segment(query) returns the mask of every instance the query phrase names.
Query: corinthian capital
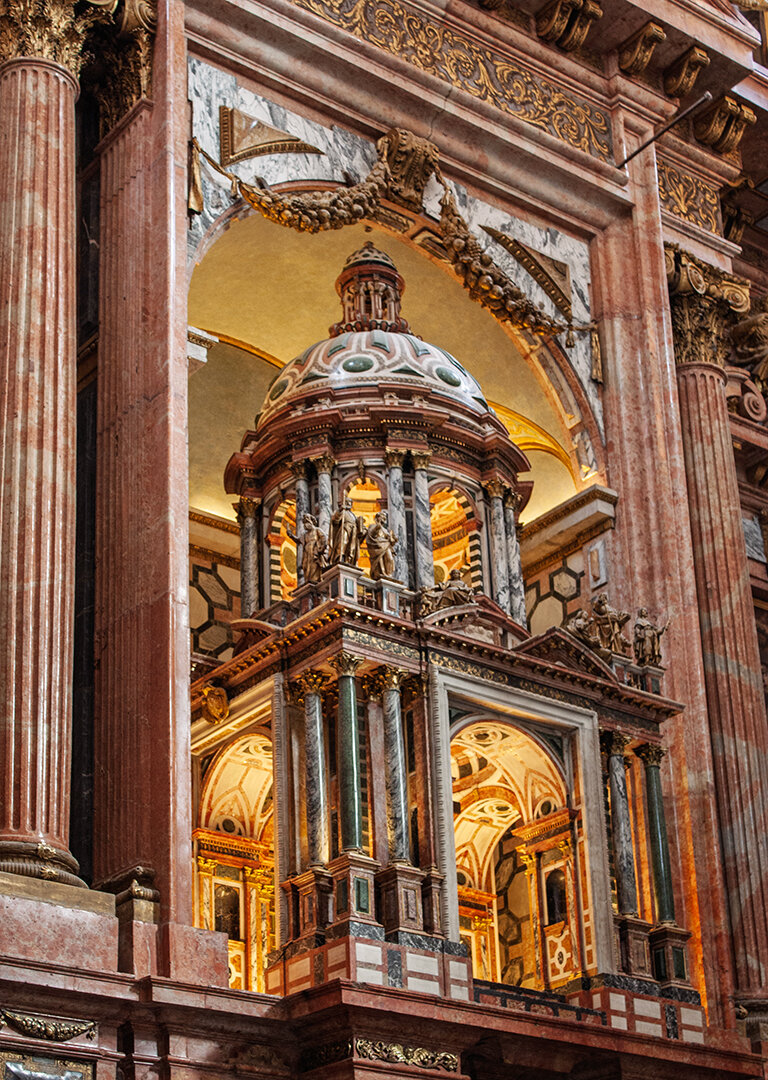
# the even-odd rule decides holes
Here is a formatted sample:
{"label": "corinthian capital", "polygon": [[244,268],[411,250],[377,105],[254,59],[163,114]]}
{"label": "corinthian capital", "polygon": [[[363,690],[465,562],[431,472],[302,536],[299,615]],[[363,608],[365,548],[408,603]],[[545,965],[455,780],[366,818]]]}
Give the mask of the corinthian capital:
{"label": "corinthian capital", "polygon": [[156,17],[154,0],[112,0],[111,11],[117,15],[109,24],[103,21],[95,28],[87,43],[88,60],[83,72],[83,82],[87,84],[99,103],[100,115],[100,135],[104,136],[140,101],[151,96],[153,45]]}
{"label": "corinthian capital", "polygon": [[69,70],[74,76],[78,76],[83,62],[85,37],[91,26],[100,19],[113,14],[117,6],[117,0],[94,0],[86,5],[76,4],[74,0],[0,0],[0,64],[14,59],[33,58],[50,60]]}
{"label": "corinthian capital", "polygon": [[673,245],[665,247],[666,266],[671,310],[676,364],[703,363],[725,367],[731,350],[731,328],[750,307],[749,283],[727,274],[697,259]]}

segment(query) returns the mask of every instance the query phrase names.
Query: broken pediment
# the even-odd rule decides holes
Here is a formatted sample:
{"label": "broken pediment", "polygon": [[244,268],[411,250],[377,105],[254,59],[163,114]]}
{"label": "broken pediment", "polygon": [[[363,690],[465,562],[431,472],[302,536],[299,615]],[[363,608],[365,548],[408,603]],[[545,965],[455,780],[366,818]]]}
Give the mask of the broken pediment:
{"label": "broken pediment", "polygon": [[557,626],[536,637],[532,638],[518,646],[516,652],[526,654],[550,663],[555,663],[574,670],[581,671],[592,676],[616,682],[616,676],[610,667],[606,664],[588,648],[570,634]]}
{"label": "broken pediment", "polygon": [[250,158],[272,154],[300,153],[315,154],[323,154],[321,150],[284,131],[273,127],[246,114],[235,108],[220,106],[220,160],[224,167]]}

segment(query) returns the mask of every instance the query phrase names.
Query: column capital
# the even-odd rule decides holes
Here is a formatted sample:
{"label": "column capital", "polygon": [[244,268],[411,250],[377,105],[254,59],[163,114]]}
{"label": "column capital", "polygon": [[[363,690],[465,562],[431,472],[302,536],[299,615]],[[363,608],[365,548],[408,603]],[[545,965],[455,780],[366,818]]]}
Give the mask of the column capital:
{"label": "column capital", "polygon": [[385,463],[388,468],[402,468],[403,463],[406,455],[406,450],[387,447],[384,452],[384,457]]}
{"label": "column capital", "polygon": [[120,7],[117,23],[102,22],[94,31],[89,51],[96,59],[83,69],[83,82],[87,82],[99,104],[100,112],[100,135],[103,139],[140,101],[150,99],[152,90],[152,68],[154,37],[156,26],[156,0],[88,0],[114,13]]}
{"label": "column capital", "polygon": [[385,688],[383,679],[381,675],[381,669],[377,669],[364,675],[362,681],[362,687],[365,697],[369,700],[381,700]]}
{"label": "column capital", "polygon": [[621,732],[604,730],[600,734],[601,747],[608,756],[619,756],[624,757],[627,749],[631,741],[631,737],[626,735]]}
{"label": "column capital", "polygon": [[301,703],[309,693],[320,694],[330,681],[328,676],[325,673],[313,670],[303,673],[299,678],[295,680],[294,685],[297,696],[297,700]]}
{"label": "column capital", "polygon": [[384,666],[379,669],[380,676],[385,690],[399,690],[409,673],[403,669],[390,666]]}
{"label": "column capital", "polygon": [[508,485],[499,477],[494,477],[484,483],[483,486],[490,498],[503,498],[508,489]]}
{"label": "column capital", "polygon": [[296,480],[305,479],[307,474],[306,461],[302,460],[298,461],[293,461],[289,463],[289,469]]}
{"label": "column capital", "polygon": [[359,667],[363,664],[364,658],[343,651],[328,659],[328,663],[332,666],[339,676],[355,676]]}
{"label": "column capital", "polygon": [[431,450],[415,450],[411,452],[412,463],[415,470],[426,470],[429,466],[432,456]]}
{"label": "column capital", "polygon": [[516,514],[522,503],[522,495],[512,487],[506,487],[503,496],[505,507],[511,508]]}
{"label": "column capital", "polygon": [[83,63],[83,48],[86,35],[91,25],[101,12],[110,15],[117,4],[111,0],[107,3],[91,5],[91,10],[78,11],[73,0],[39,0],[34,6],[34,16],[30,10],[30,5],[19,0],[7,0],[0,11],[0,65],[13,60],[45,60],[58,64],[77,78]]}
{"label": "column capital", "polygon": [[659,744],[654,744],[646,743],[635,748],[634,753],[637,757],[641,759],[646,767],[655,766],[659,766],[667,752],[665,748]]}
{"label": "column capital", "polygon": [[672,319],[675,357],[677,365],[696,363],[724,368],[729,358],[732,346],[730,332],[737,319],[747,313],[750,307],[750,282],[724,272],[680,250],[676,245],[668,244],[664,249]]}
{"label": "column capital", "polygon": [[243,495],[237,502],[232,504],[236,512],[238,521],[241,525],[244,519],[255,519],[256,511],[260,501]]}
{"label": "column capital", "polygon": [[318,474],[322,473],[331,474],[336,464],[336,460],[331,453],[327,453],[312,459],[314,465]]}

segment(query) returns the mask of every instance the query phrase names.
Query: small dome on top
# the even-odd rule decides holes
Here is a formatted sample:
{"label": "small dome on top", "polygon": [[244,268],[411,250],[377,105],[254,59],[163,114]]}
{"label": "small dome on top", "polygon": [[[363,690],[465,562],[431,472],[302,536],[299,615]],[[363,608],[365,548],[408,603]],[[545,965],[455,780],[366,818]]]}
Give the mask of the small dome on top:
{"label": "small dome on top", "polygon": [[370,263],[376,263],[381,264],[397,272],[395,264],[389,255],[379,249],[370,241],[366,241],[361,248],[349,255],[344,264],[344,270],[360,265],[366,265]]}
{"label": "small dome on top", "polygon": [[491,412],[479,385],[453,356],[415,336],[399,311],[405,284],[392,259],[369,241],[348,257],[335,285],[342,302],[342,320],[330,327],[329,338],[312,346],[281,370],[269,388],[257,425],[258,429],[287,408],[311,406],[314,410],[367,402],[392,403],[392,395],[404,394],[421,409],[429,397],[436,406],[458,404],[477,421]]}

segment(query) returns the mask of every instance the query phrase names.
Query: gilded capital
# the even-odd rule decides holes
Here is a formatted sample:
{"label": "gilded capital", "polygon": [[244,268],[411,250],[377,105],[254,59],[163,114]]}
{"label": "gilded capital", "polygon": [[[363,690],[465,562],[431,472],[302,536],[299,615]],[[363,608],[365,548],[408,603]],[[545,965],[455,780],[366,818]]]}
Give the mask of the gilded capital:
{"label": "gilded capital", "polygon": [[380,701],[382,697],[384,688],[384,683],[381,674],[381,669],[378,669],[363,676],[362,683],[363,693],[368,700]]}
{"label": "gilded capital", "polygon": [[307,471],[306,466],[306,462],[302,460],[303,461],[294,461],[289,463],[290,470],[295,479],[306,479]]}
{"label": "gilded capital", "polygon": [[114,14],[118,0],[97,0],[81,7],[72,0],[0,0],[0,64],[14,59],[27,58],[45,59],[59,64],[77,77],[84,62],[84,46],[87,33],[95,21]]}
{"label": "gilded capital", "polygon": [[300,676],[294,683],[297,693],[301,700],[305,700],[307,693],[320,694],[329,681],[328,676],[321,672],[315,671],[309,671]]}
{"label": "gilded capital", "polygon": [[490,480],[483,485],[490,498],[503,498],[507,489],[507,485],[498,477]]}
{"label": "gilded capital", "polygon": [[391,448],[386,448],[384,455],[385,463],[388,468],[402,468],[405,456],[405,451],[403,450]]}
{"label": "gilded capital", "polygon": [[655,766],[659,766],[663,758],[666,754],[666,749],[658,744],[651,744],[647,743],[639,746],[634,751],[635,755],[641,759],[646,767]]}
{"label": "gilded capital", "polygon": [[129,111],[141,101],[151,97],[154,36],[156,25],[156,10],[154,0],[111,0],[108,10],[116,15],[114,20],[101,20],[90,35],[87,44],[88,61],[83,68],[82,79],[98,101],[100,118],[100,135],[105,137]]}
{"label": "gilded capital", "polygon": [[358,669],[364,661],[364,658],[345,652],[341,652],[329,658],[328,662],[340,676],[355,676]]}
{"label": "gilded capital", "polygon": [[394,667],[386,666],[380,669],[384,689],[389,690],[399,690],[409,673],[407,671]]}
{"label": "gilded capital", "polygon": [[257,502],[251,498],[243,496],[237,503],[233,504],[237,514],[238,522],[242,524],[242,521],[248,519],[254,519],[256,514]]}
{"label": "gilded capital", "polygon": [[431,451],[412,451],[411,454],[414,470],[424,470],[428,469],[432,456]]}
{"label": "gilded capital", "polygon": [[519,509],[522,502],[522,495],[511,487],[505,488],[504,499],[504,506],[511,508],[516,514]]}
{"label": "gilded capital", "polygon": [[617,756],[624,757],[627,747],[631,741],[630,737],[618,731],[603,731],[601,734],[601,747],[608,756]]}
{"label": "gilded capital", "polygon": [[681,250],[675,245],[666,245],[665,256],[673,329],[675,358],[678,365],[689,363],[710,364],[724,368],[731,352],[731,328],[750,307],[749,283],[739,278],[729,275]]}
{"label": "gilded capital", "polygon": [[336,464],[336,460],[332,454],[325,454],[312,459],[318,474],[330,474]]}

